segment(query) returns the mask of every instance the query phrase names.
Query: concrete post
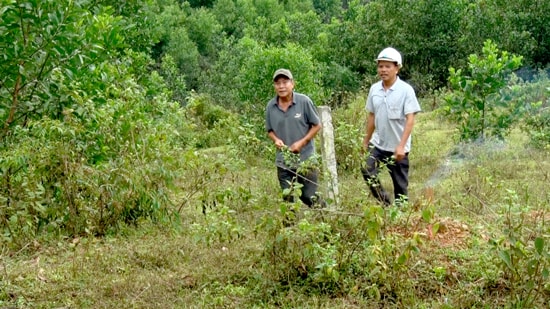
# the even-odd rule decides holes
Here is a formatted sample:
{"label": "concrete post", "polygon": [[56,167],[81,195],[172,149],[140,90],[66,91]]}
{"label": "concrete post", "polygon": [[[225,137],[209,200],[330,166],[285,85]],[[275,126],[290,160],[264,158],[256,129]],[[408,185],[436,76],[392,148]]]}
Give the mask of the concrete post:
{"label": "concrete post", "polygon": [[321,137],[321,150],[323,170],[323,175],[329,179],[326,179],[326,187],[328,196],[337,206],[339,203],[339,198],[337,170],[337,163],[335,154],[334,137],[334,130],[332,122],[331,111],[329,106],[320,106],[317,108],[322,125],[320,137]]}

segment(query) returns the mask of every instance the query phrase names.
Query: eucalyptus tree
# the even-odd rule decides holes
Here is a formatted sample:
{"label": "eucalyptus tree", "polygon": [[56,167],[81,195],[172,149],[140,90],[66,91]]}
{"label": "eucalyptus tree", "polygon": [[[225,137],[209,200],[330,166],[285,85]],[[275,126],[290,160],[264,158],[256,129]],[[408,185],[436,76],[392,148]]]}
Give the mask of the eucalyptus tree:
{"label": "eucalyptus tree", "polygon": [[259,44],[255,46],[253,51],[242,65],[239,78],[240,83],[239,96],[242,101],[247,102],[256,110],[262,110],[269,99],[274,95],[272,81],[272,75],[275,70],[279,68],[291,68],[295,81],[295,87],[296,91],[308,94],[317,105],[324,100],[320,85],[316,81],[319,72],[315,61],[308,50],[299,45],[293,43],[289,43],[284,46],[263,46]]}
{"label": "eucalyptus tree", "polygon": [[71,104],[71,100],[58,91],[62,86],[58,83],[67,83],[83,77],[98,64],[117,55],[116,49],[125,46],[121,32],[121,19],[112,15],[112,11],[105,9],[94,15],[88,9],[86,1],[45,1],[3,1],[0,18],[0,46],[3,53],[0,62],[0,70],[2,74],[0,82],[0,119],[3,127],[2,136],[6,134],[13,125],[24,125],[29,119],[37,119],[46,116],[59,119],[63,117],[63,110]]}
{"label": "eucalyptus tree", "polygon": [[284,5],[277,0],[255,0],[253,1],[256,13],[257,13],[257,17],[262,17],[266,19],[270,23],[276,22],[282,18],[286,13]]}
{"label": "eucalyptus tree", "polygon": [[523,55],[527,63],[535,67],[544,68],[550,64],[550,1],[542,0],[532,0],[504,1],[495,1],[495,11],[501,12],[505,19],[507,24],[511,25],[512,32],[506,32],[506,29],[499,28],[505,39],[503,42],[498,41],[498,37],[494,38],[495,42],[500,42],[501,46],[509,51]]}
{"label": "eucalyptus tree", "polygon": [[342,0],[313,0],[313,5],[317,14],[319,15],[321,19],[324,23],[328,23],[334,18],[340,18],[344,4]]}
{"label": "eucalyptus tree", "polygon": [[229,36],[239,39],[244,35],[244,30],[248,24],[252,24],[257,15],[256,10],[251,0],[217,0],[212,9],[212,13],[215,15],[218,22],[222,27],[224,33]]}
{"label": "eucalyptus tree", "polygon": [[0,48],[3,52],[0,62],[0,118],[2,125],[0,140],[0,241],[20,246],[45,231],[63,235],[102,234],[114,231],[122,224],[133,223],[144,217],[162,218],[167,212],[169,187],[179,163],[177,154],[180,146],[187,143],[184,132],[188,132],[180,106],[168,100],[166,86],[159,74],[151,70],[153,62],[146,53],[131,50],[124,37],[127,21],[110,7],[98,6],[88,1],[68,0],[31,0],[27,1],[2,1],[0,12]]}
{"label": "eucalyptus tree", "polygon": [[517,24],[511,16],[522,14],[530,15],[533,13],[516,8],[511,2],[498,0],[479,0],[477,1],[469,2],[465,8],[459,27],[460,33],[458,40],[458,45],[461,54],[465,56],[469,54],[474,53],[482,48],[485,41],[489,39],[501,46],[504,50],[526,56],[529,59],[536,42],[529,32],[519,29],[523,26]]}
{"label": "eucalyptus tree", "polygon": [[[200,72],[209,69],[212,63],[214,63],[223,40],[222,26],[218,22],[214,14],[209,10],[201,8],[191,10],[185,19],[184,23],[187,34],[190,40],[189,44],[193,43],[196,47],[198,54],[198,67],[191,66],[191,63],[187,64],[189,69],[182,67],[182,72],[186,74],[189,88],[200,90],[200,85],[198,81]],[[187,50],[180,50],[178,53],[185,54]]]}

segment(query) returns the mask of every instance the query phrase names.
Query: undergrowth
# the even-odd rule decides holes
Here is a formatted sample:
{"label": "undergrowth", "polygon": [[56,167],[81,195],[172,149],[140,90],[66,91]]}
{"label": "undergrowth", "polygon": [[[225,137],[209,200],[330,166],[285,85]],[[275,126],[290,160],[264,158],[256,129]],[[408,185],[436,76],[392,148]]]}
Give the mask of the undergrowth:
{"label": "undergrowth", "polygon": [[[250,165],[239,144],[202,151],[183,152],[189,167],[176,185],[182,189],[172,198],[175,215],[162,222],[142,217],[139,227],[121,225],[119,233],[100,237],[48,237],[29,242],[16,251],[3,246],[0,267],[1,284],[0,305],[27,308],[73,307],[92,308],[102,307],[163,308],[188,307],[273,308],[546,308],[550,299],[548,227],[550,196],[546,189],[550,162],[547,153],[523,148],[525,136],[513,131],[510,140],[492,152],[486,145],[454,147],[451,129],[433,113],[419,115],[411,160],[411,194],[409,202],[401,207],[381,208],[370,195],[358,169],[352,168],[361,158],[355,158],[339,172],[340,203],[325,209],[310,209],[300,204],[282,203],[273,163],[256,156]],[[252,132],[239,139],[243,143],[256,143]],[[382,173],[382,184],[389,185],[389,176]]]}

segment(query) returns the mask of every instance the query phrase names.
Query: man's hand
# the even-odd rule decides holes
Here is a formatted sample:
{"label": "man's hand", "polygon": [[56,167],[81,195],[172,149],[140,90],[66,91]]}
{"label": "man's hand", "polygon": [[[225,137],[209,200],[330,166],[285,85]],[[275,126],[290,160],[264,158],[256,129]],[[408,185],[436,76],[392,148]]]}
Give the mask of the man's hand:
{"label": "man's hand", "polygon": [[397,146],[394,153],[395,159],[397,162],[400,161],[405,158],[405,155],[404,146]]}
{"label": "man's hand", "polygon": [[304,142],[302,140],[298,140],[290,146],[290,151],[293,153],[300,153],[300,152],[304,145]]}
{"label": "man's hand", "polygon": [[363,155],[369,152],[370,148],[370,140],[369,140],[365,137],[363,141],[363,143],[361,149],[361,154]]}
{"label": "man's hand", "polygon": [[275,143],[275,146],[279,149],[280,149],[285,146],[284,142],[280,139],[276,139],[274,143]]}

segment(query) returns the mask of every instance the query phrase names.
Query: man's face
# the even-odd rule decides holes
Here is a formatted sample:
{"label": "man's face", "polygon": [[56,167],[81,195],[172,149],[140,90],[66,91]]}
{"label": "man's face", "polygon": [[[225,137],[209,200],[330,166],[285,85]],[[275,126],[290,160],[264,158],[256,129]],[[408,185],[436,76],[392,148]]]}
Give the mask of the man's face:
{"label": "man's face", "polygon": [[273,84],[276,92],[279,97],[285,97],[291,94],[294,88],[294,81],[287,78],[288,77],[281,76],[276,78]]}
{"label": "man's face", "polygon": [[399,68],[396,63],[388,61],[386,61],[380,60],[382,61],[378,61],[377,70],[379,76],[382,80],[383,81],[393,81],[396,77],[398,73],[399,69]]}

